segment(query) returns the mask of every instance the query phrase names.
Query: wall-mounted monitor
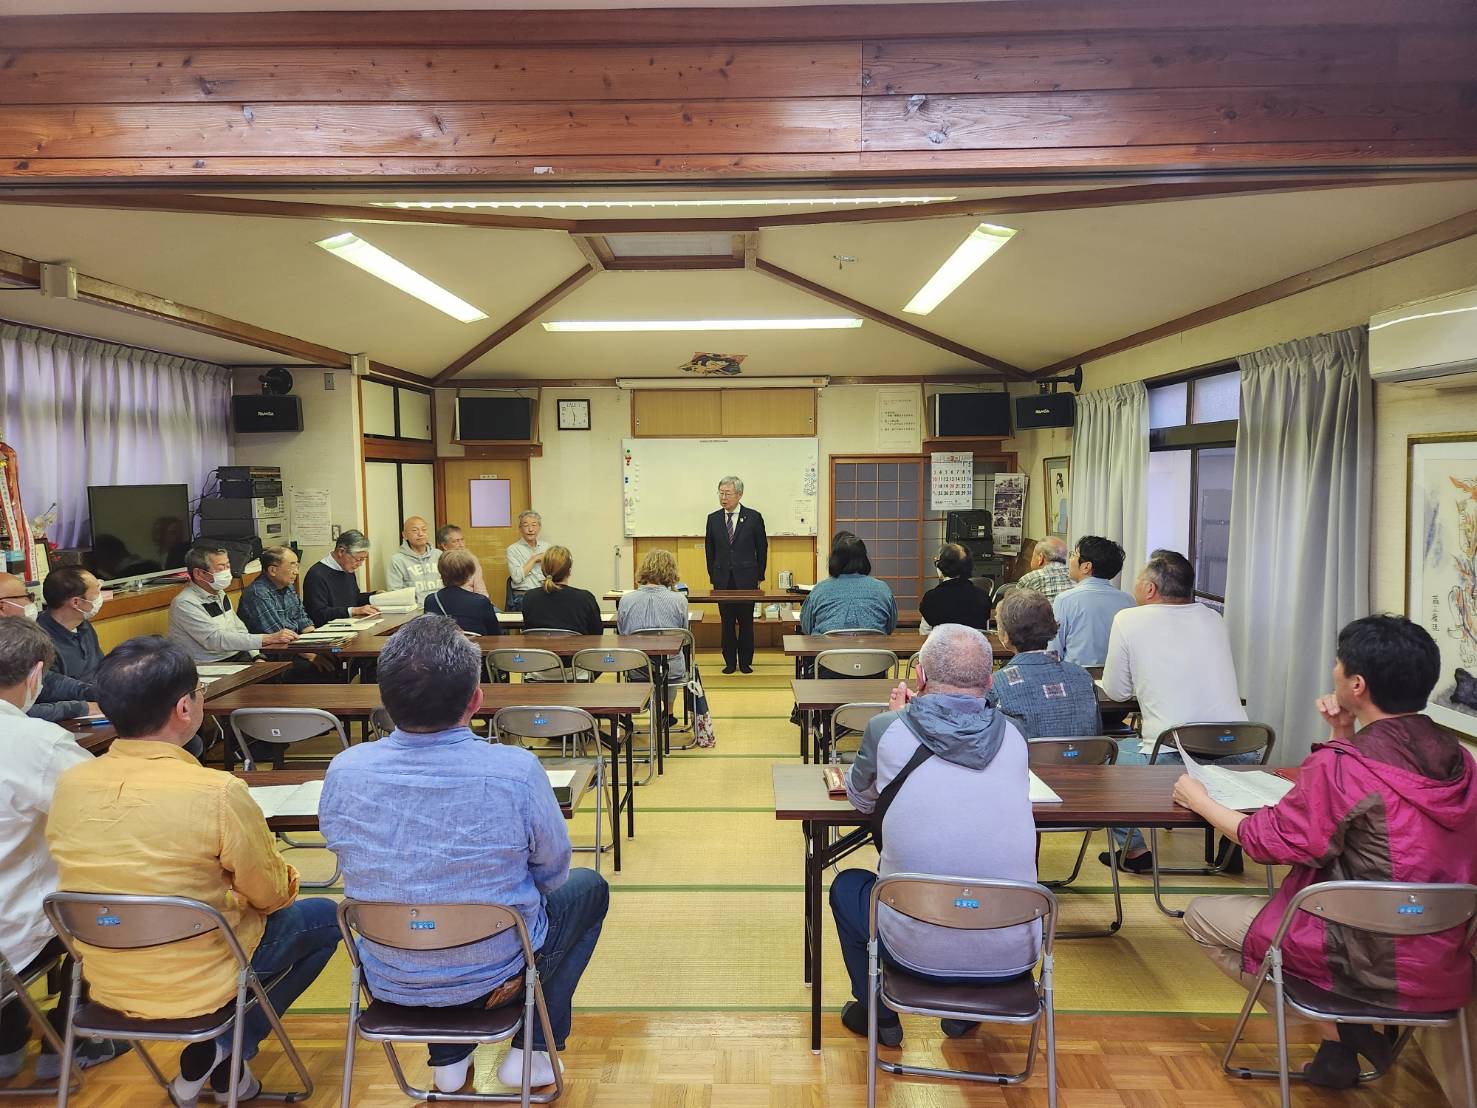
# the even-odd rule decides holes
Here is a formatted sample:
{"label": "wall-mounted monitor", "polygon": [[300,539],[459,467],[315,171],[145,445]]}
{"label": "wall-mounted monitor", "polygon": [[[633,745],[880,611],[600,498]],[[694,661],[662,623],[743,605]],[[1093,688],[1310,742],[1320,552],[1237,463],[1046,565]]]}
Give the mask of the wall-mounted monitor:
{"label": "wall-mounted monitor", "polygon": [[456,402],[455,441],[466,443],[491,442],[529,442],[537,440],[537,401],[531,397],[457,395]]}
{"label": "wall-mounted monitor", "polygon": [[1011,397],[1005,392],[964,391],[934,393],[932,399],[934,430],[935,437],[1008,437],[1011,433]]}

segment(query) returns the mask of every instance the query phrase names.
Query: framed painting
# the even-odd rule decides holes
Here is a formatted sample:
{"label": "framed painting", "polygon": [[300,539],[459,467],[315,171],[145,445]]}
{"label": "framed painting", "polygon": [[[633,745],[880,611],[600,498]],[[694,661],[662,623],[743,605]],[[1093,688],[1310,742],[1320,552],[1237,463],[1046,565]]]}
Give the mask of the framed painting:
{"label": "framed painting", "polygon": [[1071,460],[1069,456],[1046,458],[1043,462],[1044,472],[1043,499],[1045,519],[1045,531],[1047,535],[1059,537],[1069,542],[1069,511],[1071,495]]}
{"label": "framed painting", "polygon": [[1469,736],[1477,737],[1477,432],[1408,438],[1407,533],[1407,616],[1430,632],[1440,649],[1441,674],[1426,710],[1432,718]]}

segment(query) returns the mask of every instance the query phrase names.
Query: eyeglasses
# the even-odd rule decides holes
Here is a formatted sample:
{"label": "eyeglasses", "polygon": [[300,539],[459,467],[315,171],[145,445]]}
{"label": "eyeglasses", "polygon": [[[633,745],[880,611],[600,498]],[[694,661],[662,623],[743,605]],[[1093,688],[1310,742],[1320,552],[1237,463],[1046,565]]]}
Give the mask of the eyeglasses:
{"label": "eyeglasses", "polygon": [[10,602],[23,605],[31,601],[31,596],[27,593],[21,593],[8,596],[0,597],[0,602]]}

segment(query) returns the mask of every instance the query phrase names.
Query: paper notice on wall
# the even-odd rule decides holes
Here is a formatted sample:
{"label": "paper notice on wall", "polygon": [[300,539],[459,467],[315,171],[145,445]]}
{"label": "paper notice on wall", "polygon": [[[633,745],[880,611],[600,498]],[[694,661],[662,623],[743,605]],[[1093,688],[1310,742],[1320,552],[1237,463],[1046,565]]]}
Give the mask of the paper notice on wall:
{"label": "paper notice on wall", "polygon": [[909,453],[917,451],[921,442],[921,388],[907,386],[896,388],[879,388],[876,393],[876,421],[877,433],[876,446],[879,453],[898,452]]}
{"label": "paper notice on wall", "polygon": [[994,550],[998,553],[1018,553],[1021,547],[1027,483],[1027,477],[1023,474],[997,474],[994,479],[992,519]]}
{"label": "paper notice on wall", "polygon": [[967,510],[973,508],[974,486],[973,453],[966,452],[932,453],[930,469],[930,507],[932,511]]}
{"label": "paper notice on wall", "polygon": [[291,519],[294,536],[300,546],[320,546],[329,545],[334,541],[331,531],[332,510],[329,490],[318,488],[305,488],[293,486],[291,490]]}

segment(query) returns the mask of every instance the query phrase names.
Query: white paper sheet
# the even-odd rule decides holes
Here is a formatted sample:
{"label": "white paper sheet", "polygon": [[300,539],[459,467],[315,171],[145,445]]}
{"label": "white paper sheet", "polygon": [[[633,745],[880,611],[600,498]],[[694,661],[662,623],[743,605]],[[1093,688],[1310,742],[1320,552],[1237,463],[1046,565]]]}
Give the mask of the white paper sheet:
{"label": "white paper sheet", "polygon": [[1031,803],[1062,803],[1062,798],[1033,772],[1028,771],[1030,780],[1029,785],[1029,798]]}
{"label": "white paper sheet", "polygon": [[275,816],[304,816],[317,814],[323,786],[323,780],[314,780],[295,785],[254,786],[249,788],[250,795],[262,810],[265,817],[269,819]]}
{"label": "white paper sheet", "polygon": [[1177,737],[1176,746],[1190,776],[1204,786],[1212,799],[1228,808],[1245,812],[1252,811],[1275,804],[1293,788],[1293,783],[1274,774],[1259,770],[1252,771],[1236,770],[1221,766],[1197,763],[1184,749]]}
{"label": "white paper sheet", "polygon": [[575,772],[571,770],[545,770],[552,788],[569,788],[574,780]]}

